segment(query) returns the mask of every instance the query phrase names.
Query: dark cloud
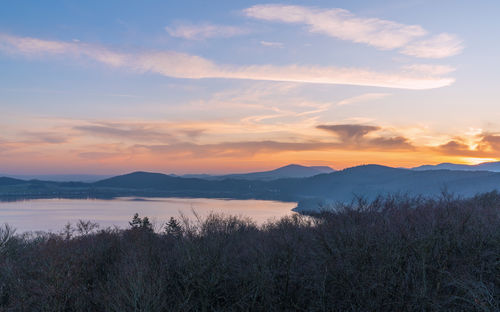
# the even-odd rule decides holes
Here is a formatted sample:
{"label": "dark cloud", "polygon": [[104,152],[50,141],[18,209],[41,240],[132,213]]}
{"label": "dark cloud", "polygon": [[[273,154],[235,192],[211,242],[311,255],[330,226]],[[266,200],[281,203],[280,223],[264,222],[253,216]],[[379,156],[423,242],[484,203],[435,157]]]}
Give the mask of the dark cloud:
{"label": "dark cloud", "polygon": [[207,129],[182,129],[184,130],[180,130],[179,132],[185,135],[190,138],[197,138],[203,134],[206,130]]}
{"label": "dark cloud", "polygon": [[465,139],[458,137],[450,141],[445,144],[441,145],[436,148],[440,153],[448,155],[460,156],[475,157],[485,157],[498,158],[500,155],[500,135],[496,134],[486,133],[478,134],[474,143],[474,148],[470,148],[469,144],[465,143]]}
{"label": "dark cloud", "polygon": [[318,125],[317,128],[319,129],[328,131],[338,135],[341,140],[345,142],[346,141],[358,140],[362,138],[367,134],[375,131],[380,130],[380,127],[375,126],[371,126],[350,124],[340,124],[336,125]]}
{"label": "dark cloud", "polygon": [[488,146],[493,150],[496,151],[500,151],[500,135],[490,134],[484,134],[482,137],[481,141],[479,146],[487,145]]}
{"label": "dark cloud", "polygon": [[400,136],[395,136],[397,137],[388,137],[390,138],[380,137],[369,140],[369,143],[374,146],[389,148],[393,148],[400,149],[402,148],[413,149],[414,147],[408,139],[404,137]]}
{"label": "dark cloud", "polygon": [[445,144],[438,146],[439,147],[437,149],[441,152],[445,154],[452,155],[461,155],[470,154],[472,150],[469,150],[469,146],[464,143],[457,140],[452,140]]}
{"label": "dark cloud", "polygon": [[342,143],[344,148],[367,149],[412,149],[414,148],[407,138],[400,136],[387,137],[383,136],[373,137],[367,138],[366,135],[370,133],[382,130],[382,128],[377,126],[360,125],[352,124],[339,124],[337,125],[319,125],[315,128],[334,133],[339,138]]}

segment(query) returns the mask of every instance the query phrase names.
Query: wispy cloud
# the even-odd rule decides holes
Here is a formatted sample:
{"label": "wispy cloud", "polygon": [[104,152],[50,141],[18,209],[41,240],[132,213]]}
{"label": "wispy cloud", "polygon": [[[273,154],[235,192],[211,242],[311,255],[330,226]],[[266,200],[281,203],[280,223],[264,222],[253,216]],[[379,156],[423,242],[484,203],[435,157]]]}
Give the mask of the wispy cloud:
{"label": "wispy cloud", "polygon": [[454,35],[444,33],[431,38],[422,40],[428,33],[421,25],[408,25],[384,19],[359,17],[348,11],[340,8],[324,9],[303,6],[274,4],[265,4],[263,5],[255,5],[244,10],[244,14],[250,17],[262,20],[307,25],[310,32],[319,33],[342,40],[366,44],[382,50],[400,49],[401,54],[424,58],[442,58],[458,54],[463,48],[461,40]]}
{"label": "wispy cloud", "polygon": [[117,67],[126,65],[128,56],[122,53],[115,52],[100,46],[71,41],[69,42],[50,40],[44,40],[36,38],[12,36],[0,33],[0,50],[15,54],[21,54],[29,56],[58,55],[70,55],[76,57],[84,56],[109,65]]}
{"label": "wispy cloud", "polygon": [[455,68],[451,66],[445,65],[423,64],[413,64],[411,65],[405,65],[402,69],[415,73],[420,73],[430,75],[446,75],[451,73],[455,71]]}
{"label": "wispy cloud", "polygon": [[284,46],[285,45],[281,42],[264,41],[260,41],[260,44],[263,46],[268,47],[272,47],[283,48]]}
{"label": "wispy cloud", "polygon": [[328,67],[312,65],[308,66],[300,65],[276,66],[272,65],[220,65],[201,57],[173,52],[159,52],[155,53],[144,53],[136,58],[136,69],[147,72],[154,72],[171,77],[196,79],[207,78],[240,79],[309,83],[330,84],[338,84],[408,89],[429,89],[442,87],[450,85],[454,82],[453,78],[398,72],[380,72],[357,68]]}
{"label": "wispy cloud", "polygon": [[244,10],[244,12],[247,16],[268,21],[276,21],[288,23],[307,24],[311,32],[320,33],[343,40],[347,40],[359,43],[364,43],[382,49],[392,49],[401,47],[413,39],[425,35],[426,31],[421,27],[417,25],[406,25],[390,21],[373,18],[362,18],[358,17],[346,10],[337,8],[331,9],[319,9],[301,6],[274,4],[268,4],[264,5],[256,5]]}
{"label": "wispy cloud", "polygon": [[111,138],[125,140],[140,140],[151,141],[168,142],[172,140],[172,135],[168,133],[154,129],[150,126],[139,124],[123,124],[103,123],[101,124],[96,124],[75,126],[73,129],[89,135],[96,136],[102,138]]}
{"label": "wispy cloud", "polygon": [[4,153],[17,151],[25,149],[36,149],[41,147],[54,146],[60,146],[70,142],[72,138],[68,135],[64,135],[51,131],[19,131],[16,136],[16,138],[5,139],[0,137],[0,153]]}
{"label": "wispy cloud", "polygon": [[123,157],[123,153],[109,152],[80,152],[82,153],[78,153],[78,157],[89,160],[96,160],[100,161],[101,160],[114,159],[121,156]]}
{"label": "wispy cloud", "polygon": [[29,144],[41,144],[45,143],[50,144],[56,144],[65,143],[69,140],[68,136],[53,132],[44,132],[46,131],[39,132],[29,131],[25,131],[21,133],[22,136],[27,139]]}
{"label": "wispy cloud", "polygon": [[331,148],[331,143],[316,142],[287,142],[266,140],[264,141],[251,141],[225,142],[210,144],[181,143],[169,145],[137,145],[136,148],[142,148],[154,153],[158,153],[170,158],[182,157],[195,158],[216,158],[249,157],[258,154],[275,153],[293,151],[306,151],[323,150]]}
{"label": "wispy cloud", "polygon": [[200,40],[219,37],[226,38],[245,34],[249,33],[249,30],[244,28],[234,26],[218,25],[210,23],[193,24],[189,23],[182,22],[178,22],[171,26],[164,27],[169,35],[173,37],[182,38],[190,40]]}
{"label": "wispy cloud", "polygon": [[341,106],[354,104],[356,103],[367,102],[375,100],[377,100],[391,96],[391,94],[389,93],[365,93],[367,94],[363,94],[356,96],[344,99],[337,103],[337,106]]}
{"label": "wispy cloud", "polygon": [[287,152],[326,151],[345,150],[354,150],[358,151],[367,150],[377,151],[400,150],[408,150],[413,149],[412,145],[403,137],[377,137],[360,142],[351,142],[348,144],[335,142],[309,141],[296,142],[267,140],[261,141],[251,141],[225,142],[209,144],[180,143],[168,145],[136,145],[135,147],[139,149],[145,149],[150,152],[163,155],[169,158],[176,158],[180,157],[189,158],[217,158],[250,157],[259,154],[271,154]]}
{"label": "wispy cloud", "polygon": [[95,122],[74,126],[70,129],[76,131],[82,135],[96,137],[101,139],[106,138],[117,139],[121,141],[132,142],[148,142],[173,143],[183,139],[195,139],[203,135],[206,129],[186,124],[133,122]]}
{"label": "wispy cloud", "polygon": [[460,53],[463,49],[462,40],[455,35],[443,33],[426,40],[422,40],[411,43],[403,48],[400,52],[406,55],[422,58],[431,58],[435,59],[444,58],[456,55]]}
{"label": "wispy cloud", "polygon": [[77,42],[65,42],[7,35],[0,35],[0,49],[8,52],[32,56],[57,55],[66,55],[76,57],[87,57],[99,62],[116,67],[121,67],[140,72],[151,72],[170,77],[192,79],[212,78],[257,80],[308,83],[353,85],[392,88],[412,89],[416,90],[437,88],[450,85],[454,82],[453,78],[440,76],[433,73],[410,72],[406,71],[384,72],[372,71],[367,69],[309,65],[298,65],[294,64],[282,66],[268,65],[238,65],[218,64],[202,57],[173,51],[128,53],[116,52],[103,47]]}

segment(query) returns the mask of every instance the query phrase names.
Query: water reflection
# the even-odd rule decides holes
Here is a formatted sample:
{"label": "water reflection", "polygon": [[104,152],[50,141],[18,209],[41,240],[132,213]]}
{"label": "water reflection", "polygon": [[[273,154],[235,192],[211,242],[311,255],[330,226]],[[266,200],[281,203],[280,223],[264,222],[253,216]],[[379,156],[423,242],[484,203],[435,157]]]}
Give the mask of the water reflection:
{"label": "water reflection", "polygon": [[18,232],[43,230],[48,231],[60,231],[67,222],[74,223],[80,219],[93,221],[99,223],[102,227],[113,226],[126,227],[132,216],[136,212],[143,216],[147,216],[157,224],[163,223],[172,216],[177,217],[182,214],[193,219],[193,210],[202,217],[207,215],[211,212],[250,217],[258,223],[262,224],[269,219],[277,218],[294,213],[290,210],[295,207],[296,203],[258,200],[235,200],[192,198],[137,198],[118,198],[110,200],[92,199],[40,199],[10,202],[0,202],[0,223],[8,223],[16,228]]}

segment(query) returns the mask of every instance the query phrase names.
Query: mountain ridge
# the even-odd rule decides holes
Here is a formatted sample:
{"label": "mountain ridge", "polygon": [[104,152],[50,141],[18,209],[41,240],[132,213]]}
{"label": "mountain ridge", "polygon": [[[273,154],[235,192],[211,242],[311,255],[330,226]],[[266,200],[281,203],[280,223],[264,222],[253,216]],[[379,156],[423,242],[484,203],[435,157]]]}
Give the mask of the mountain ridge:
{"label": "mountain ridge", "polygon": [[92,183],[76,182],[58,182],[31,180],[26,181],[0,177],[0,200],[35,198],[110,198],[128,196],[151,197],[167,197],[255,199],[289,201],[299,202],[297,210],[318,209],[318,202],[329,203],[349,202],[361,196],[370,200],[382,195],[395,194],[421,195],[430,197],[440,195],[443,190],[465,197],[500,189],[500,173],[489,171],[431,170],[413,170],[370,164],[343,169],[339,171],[302,178],[284,178],[269,180],[255,180],[230,177],[219,180],[179,177],[158,173],[139,171],[117,176]]}
{"label": "mountain ridge", "polygon": [[220,175],[192,174],[183,175],[180,177],[193,178],[198,178],[210,180],[236,179],[253,180],[266,180],[266,181],[283,178],[303,178],[321,174],[335,172],[335,170],[327,166],[306,166],[295,164],[291,164],[271,170],[257,172],[241,173]]}
{"label": "mountain ridge", "polygon": [[435,165],[424,165],[416,167],[410,169],[420,171],[425,170],[450,170],[473,171],[485,171],[500,172],[500,162],[486,162],[481,164],[473,165],[462,164],[448,163],[442,163]]}

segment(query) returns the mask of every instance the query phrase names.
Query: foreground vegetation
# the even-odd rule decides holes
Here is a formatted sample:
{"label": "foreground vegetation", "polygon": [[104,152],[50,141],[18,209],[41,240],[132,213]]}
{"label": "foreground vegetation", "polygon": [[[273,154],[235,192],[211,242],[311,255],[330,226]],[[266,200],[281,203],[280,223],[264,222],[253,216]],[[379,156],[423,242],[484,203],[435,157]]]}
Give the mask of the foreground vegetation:
{"label": "foreground vegetation", "polygon": [[296,215],[260,226],[249,220],[236,217],[214,215],[195,221],[171,219],[163,228],[154,230],[148,219],[135,216],[128,229],[98,229],[95,224],[82,221],[74,227],[69,226],[59,234],[14,234],[7,225],[0,228],[0,311],[429,311],[500,311],[500,195],[494,192],[467,199],[455,199],[445,195],[438,199],[411,198],[402,196],[391,196],[368,203],[360,199],[353,204],[339,206],[335,212],[325,212],[308,217]]}

